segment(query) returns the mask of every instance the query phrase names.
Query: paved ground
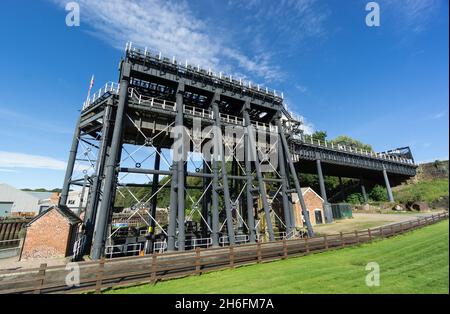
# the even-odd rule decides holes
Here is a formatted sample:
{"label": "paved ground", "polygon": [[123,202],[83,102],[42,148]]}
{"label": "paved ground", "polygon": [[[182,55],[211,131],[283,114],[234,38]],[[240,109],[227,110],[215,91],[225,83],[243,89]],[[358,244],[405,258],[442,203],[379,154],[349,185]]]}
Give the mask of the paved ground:
{"label": "paved ground", "polygon": [[40,264],[45,263],[49,266],[61,265],[65,265],[67,263],[67,259],[63,258],[55,259],[40,259],[25,261],[18,261],[18,257],[12,257],[14,258],[10,258],[0,259],[0,270],[14,270],[26,268],[36,268],[40,266]]}
{"label": "paved ground", "polygon": [[377,227],[384,225],[406,221],[413,219],[417,219],[417,217],[430,215],[438,213],[438,211],[432,211],[434,212],[422,213],[397,213],[389,214],[367,213],[353,213],[353,218],[351,219],[338,220],[331,224],[326,224],[313,227],[316,234],[335,234],[341,232],[350,232],[356,230],[360,230]]}

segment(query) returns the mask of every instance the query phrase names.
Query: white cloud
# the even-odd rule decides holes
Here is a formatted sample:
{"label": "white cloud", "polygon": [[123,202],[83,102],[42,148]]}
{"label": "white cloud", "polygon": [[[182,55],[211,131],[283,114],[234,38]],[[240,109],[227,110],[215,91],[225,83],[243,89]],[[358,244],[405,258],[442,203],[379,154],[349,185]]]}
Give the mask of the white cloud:
{"label": "white cloud", "polygon": [[298,85],[295,85],[295,88],[302,93],[306,93],[308,90],[309,89],[305,86],[300,84],[296,84]]}
{"label": "white cloud", "polygon": [[[81,19],[81,24],[86,23],[93,27],[94,35],[106,41],[118,49],[124,49],[126,42],[130,41],[143,46],[148,46],[155,53],[159,51],[169,57],[174,56],[183,62],[187,59],[189,63],[218,71],[223,70],[240,71],[240,69],[252,75],[256,75],[267,81],[279,80],[282,75],[278,67],[273,65],[267,54],[263,53],[250,57],[237,48],[224,48],[233,46],[209,27],[205,21],[197,18],[190,9],[187,1],[135,0],[131,1],[113,0],[79,0]],[[52,0],[63,7],[67,1],[61,0]]]}
{"label": "white cloud", "polygon": [[431,116],[431,119],[434,120],[440,119],[440,118],[444,117],[447,111],[443,111],[438,113],[437,113]]}
{"label": "white cloud", "polygon": [[386,4],[388,9],[392,8],[396,19],[401,24],[403,28],[407,28],[415,33],[420,33],[426,29],[428,24],[432,19],[434,15],[439,9],[441,5],[441,0],[404,0],[400,1],[396,0],[387,0]]}
{"label": "white cloud", "polygon": [[[36,155],[26,154],[14,152],[0,151],[0,166],[4,171],[8,171],[8,168],[30,168],[39,169],[62,170],[66,170],[66,163],[62,161],[49,157]],[[14,171],[13,169],[8,172]]]}

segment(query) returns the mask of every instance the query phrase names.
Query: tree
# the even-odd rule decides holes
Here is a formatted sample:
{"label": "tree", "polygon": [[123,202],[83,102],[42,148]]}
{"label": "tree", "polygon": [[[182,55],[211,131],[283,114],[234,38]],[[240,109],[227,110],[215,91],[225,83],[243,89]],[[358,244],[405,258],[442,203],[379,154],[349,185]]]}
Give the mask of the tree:
{"label": "tree", "polygon": [[379,185],[375,185],[370,193],[370,199],[377,202],[382,202],[387,201],[387,190],[383,187]]}
{"label": "tree", "polygon": [[363,203],[363,197],[361,193],[353,193],[349,195],[348,195],[346,199],[346,202],[352,204],[359,204]]}
{"label": "tree", "polygon": [[373,149],[371,145],[363,143],[348,136],[347,136],[342,135],[337,137],[330,142],[332,142],[336,145],[342,145],[349,146],[349,147],[361,149],[369,151],[373,151]]}
{"label": "tree", "polygon": [[327,137],[327,132],[325,131],[316,131],[311,135],[314,139],[318,140],[323,141],[325,141]]}

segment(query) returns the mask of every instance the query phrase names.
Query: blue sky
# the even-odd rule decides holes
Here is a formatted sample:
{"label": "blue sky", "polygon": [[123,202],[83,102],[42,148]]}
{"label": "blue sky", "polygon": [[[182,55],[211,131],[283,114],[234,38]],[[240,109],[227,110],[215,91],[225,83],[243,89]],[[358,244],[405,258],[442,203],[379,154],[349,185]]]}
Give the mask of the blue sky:
{"label": "blue sky", "polygon": [[57,0],[24,1],[3,0],[0,15],[0,33],[2,44],[0,52],[0,181],[19,187],[61,187],[74,125],[87,91],[91,75],[95,74],[95,90],[108,81],[116,81],[118,64],[126,42],[130,40],[181,60],[233,74],[284,92],[289,108],[305,118],[308,130],[327,130],[329,137],[348,135],[371,144],[378,151],[410,145],[417,162],[448,158],[449,125],[448,70],[448,0],[378,0],[381,10],[381,27],[369,28],[365,23],[367,1],[315,0],[252,0],[244,1],[232,0],[164,1],[148,0],[124,1],[114,0],[80,1],[81,27],[66,27],[65,1]]}

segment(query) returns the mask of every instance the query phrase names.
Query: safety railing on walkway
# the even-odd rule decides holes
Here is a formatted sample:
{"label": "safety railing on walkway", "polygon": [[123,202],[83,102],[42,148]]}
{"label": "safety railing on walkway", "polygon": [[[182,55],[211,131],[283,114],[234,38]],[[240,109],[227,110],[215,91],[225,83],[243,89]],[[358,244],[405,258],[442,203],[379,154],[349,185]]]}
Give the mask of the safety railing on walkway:
{"label": "safety railing on walkway", "polygon": [[104,258],[99,261],[82,262],[78,263],[80,276],[78,284],[67,286],[65,280],[70,269],[65,266],[49,266],[42,264],[39,268],[16,270],[0,270],[0,293],[73,293],[85,291],[95,291],[99,293],[104,289],[116,286],[147,282],[154,283],[161,280],[189,275],[199,275],[206,272],[238,266],[277,260],[356,245],[378,239],[397,235],[435,223],[448,218],[448,212],[422,217],[412,220],[371,229],[331,235],[327,235],[320,237],[289,240],[204,249],[197,248],[191,251],[160,254],[156,253],[149,256],[124,257],[109,260]]}
{"label": "safety railing on walkway", "polygon": [[112,94],[118,94],[119,90],[119,84],[112,82],[107,82],[103,87],[86,99],[86,100],[83,104],[82,110],[86,110],[88,108],[95,102],[99,99],[106,97]]}
{"label": "safety railing on walkway", "polygon": [[414,165],[414,161],[411,159],[400,157],[395,155],[391,155],[383,153],[378,153],[341,144],[335,144],[334,142],[330,141],[316,139],[309,135],[302,135],[297,137],[297,139],[308,145],[312,145],[345,152],[350,153],[356,154],[368,157],[406,164]]}

